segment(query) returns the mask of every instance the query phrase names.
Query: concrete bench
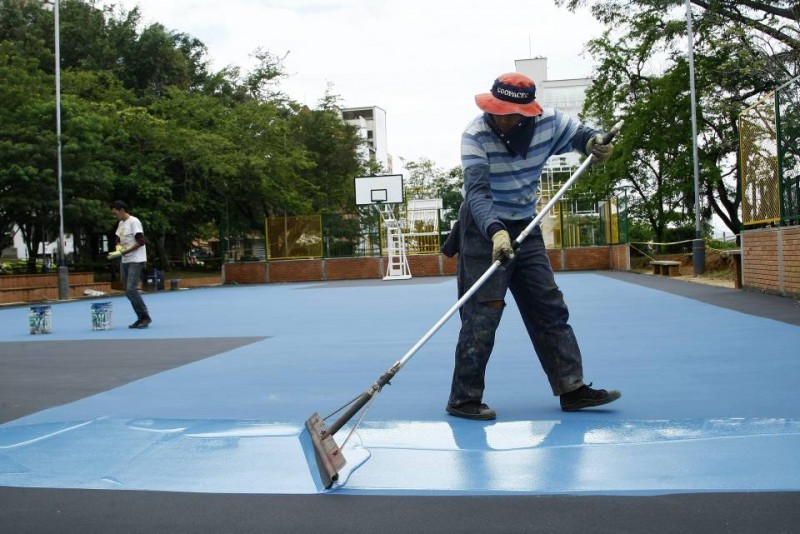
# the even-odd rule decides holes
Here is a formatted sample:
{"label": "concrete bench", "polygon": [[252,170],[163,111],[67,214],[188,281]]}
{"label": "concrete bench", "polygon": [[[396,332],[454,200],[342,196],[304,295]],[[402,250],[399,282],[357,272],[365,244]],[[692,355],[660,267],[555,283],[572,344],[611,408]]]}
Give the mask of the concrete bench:
{"label": "concrete bench", "polygon": [[653,268],[653,275],[674,276],[680,276],[680,261],[661,261],[651,261],[650,263]]}

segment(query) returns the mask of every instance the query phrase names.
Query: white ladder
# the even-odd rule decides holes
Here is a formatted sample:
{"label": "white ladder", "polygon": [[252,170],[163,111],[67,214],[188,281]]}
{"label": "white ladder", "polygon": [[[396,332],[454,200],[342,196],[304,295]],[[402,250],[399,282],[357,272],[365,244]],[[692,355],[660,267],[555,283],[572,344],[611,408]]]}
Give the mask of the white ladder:
{"label": "white ladder", "polygon": [[383,204],[374,204],[380,215],[386,229],[387,237],[387,244],[388,260],[386,274],[382,280],[387,280],[410,279],[411,275],[406,253],[405,241],[401,226],[395,218],[392,210],[390,206]]}

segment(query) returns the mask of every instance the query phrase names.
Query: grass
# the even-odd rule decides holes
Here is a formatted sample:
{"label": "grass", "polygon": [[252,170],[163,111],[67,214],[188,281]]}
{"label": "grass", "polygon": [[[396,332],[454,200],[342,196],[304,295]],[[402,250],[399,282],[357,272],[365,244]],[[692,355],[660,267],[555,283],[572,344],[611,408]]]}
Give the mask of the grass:
{"label": "grass", "polygon": [[653,272],[649,262],[653,260],[669,260],[681,262],[681,271],[683,275],[691,274],[695,281],[701,282],[706,281],[710,283],[725,281],[734,282],[733,273],[733,258],[729,255],[723,255],[720,251],[714,250],[706,250],[706,262],[704,273],[694,278],[693,271],[692,255],[686,253],[678,254],[672,254],[654,255],[652,258],[643,256],[631,256],[631,271],[643,274],[649,274]]}

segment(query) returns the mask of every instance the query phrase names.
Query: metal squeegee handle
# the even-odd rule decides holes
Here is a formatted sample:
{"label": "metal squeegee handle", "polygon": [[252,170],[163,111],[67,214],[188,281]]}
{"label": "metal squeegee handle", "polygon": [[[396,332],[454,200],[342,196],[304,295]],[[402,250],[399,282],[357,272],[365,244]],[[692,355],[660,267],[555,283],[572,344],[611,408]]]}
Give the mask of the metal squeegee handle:
{"label": "metal squeegee handle", "polygon": [[[429,330],[403,357],[395,363],[391,369],[392,376],[403,367],[409,359],[449,320],[452,315],[462,307],[467,300],[472,297],[485,282],[503,263],[497,259],[487,270],[441,318]],[[573,184],[594,161],[596,157],[589,155],[568,180],[556,193],[545,206],[534,218],[519,235],[512,244],[515,250],[533,230]],[[623,126],[623,121],[618,121],[606,135],[603,144],[608,144],[617,134]]]}

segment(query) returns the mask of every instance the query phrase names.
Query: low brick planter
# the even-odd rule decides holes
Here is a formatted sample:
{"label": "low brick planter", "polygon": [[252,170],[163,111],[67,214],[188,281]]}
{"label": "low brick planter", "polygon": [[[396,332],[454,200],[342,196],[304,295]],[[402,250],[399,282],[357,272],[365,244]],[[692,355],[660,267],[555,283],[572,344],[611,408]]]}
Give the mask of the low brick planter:
{"label": "low brick planter", "polygon": [[791,296],[800,296],[800,227],[769,228],[743,231],[741,235],[742,250],[741,257],[741,266],[742,286],[747,289],[751,289]]}
{"label": "low brick planter", "polygon": [[[386,258],[374,257],[354,257],[350,258],[326,258],[230,263],[223,264],[222,284],[246,284],[313,281],[360,279],[381,279],[385,274]],[[630,270],[629,245],[621,245],[590,247],[578,247],[563,249],[547,250],[553,271],[609,270]],[[456,272],[457,258],[449,258],[440,254],[408,256],[410,272],[414,277],[439,276],[453,276]]]}

